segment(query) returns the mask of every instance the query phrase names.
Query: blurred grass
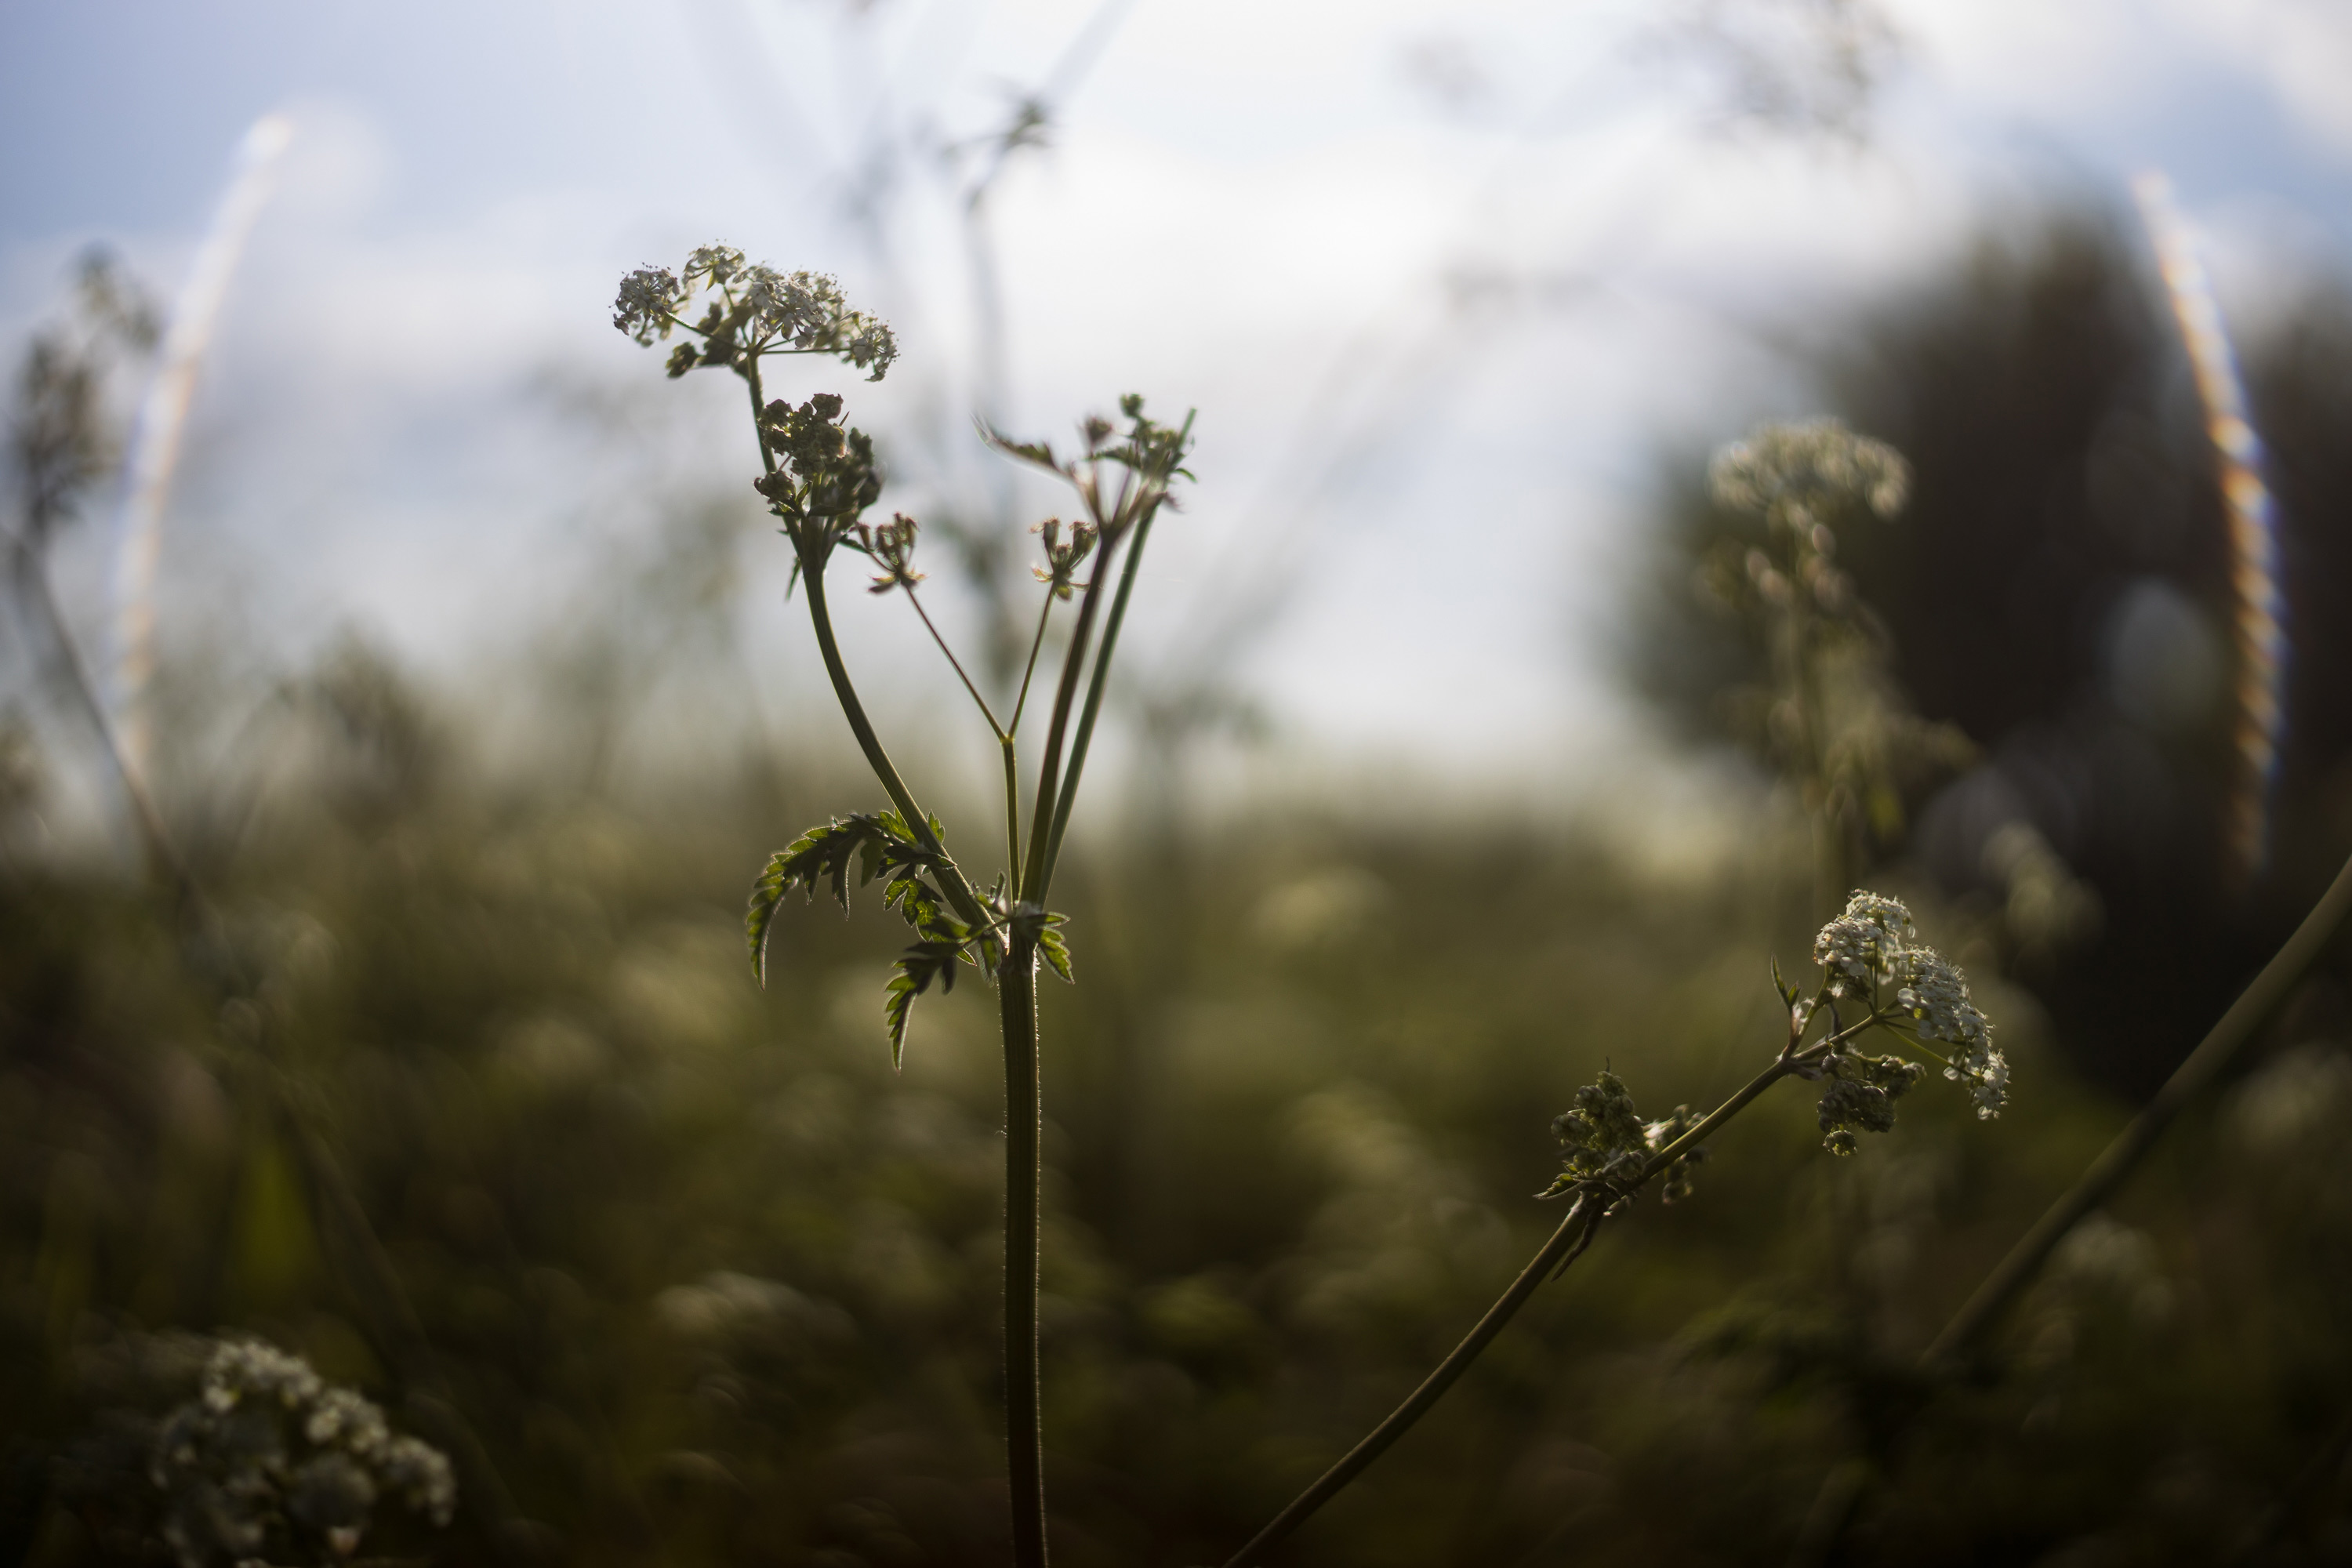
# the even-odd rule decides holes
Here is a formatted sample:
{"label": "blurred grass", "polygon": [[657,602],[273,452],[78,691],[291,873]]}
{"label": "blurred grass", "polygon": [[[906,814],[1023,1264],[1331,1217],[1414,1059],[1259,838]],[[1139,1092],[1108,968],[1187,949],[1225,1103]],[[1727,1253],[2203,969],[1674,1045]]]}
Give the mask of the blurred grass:
{"label": "blurred grass", "polygon": [[[9,1466],[6,1535],[42,1565],[120,1556],[71,1464],[123,1395],[100,1375],[140,1332],[251,1328],[398,1405],[398,1382],[257,1076],[282,1069],[351,1178],[476,1429],[551,1559],[569,1563],[971,1563],[1003,1557],[996,1369],[1001,1155],[991,995],[977,984],[919,1008],[903,1078],[891,1075],[878,1010],[896,921],[790,907],[762,994],[744,962],[739,910],[763,851],[857,798],[752,753],[584,789],[560,770],[492,775],[457,723],[362,656],[319,673],[242,797],[178,804],[255,994],[221,1007],[148,898],[105,868],[40,850],[20,806],[0,883],[0,1430]],[[1415,831],[1293,815],[1239,827],[1139,833],[1126,862],[1091,849],[1068,879],[1080,985],[1047,988],[1046,1433],[1060,1562],[1178,1565],[1220,1559],[1419,1380],[1550,1229],[1549,1119],[1606,1062],[1653,1114],[1727,1093],[1777,1045],[1767,962],[1803,963],[1804,850],[1760,797],[1742,857],[1690,883],[1648,878],[1602,831],[1437,818]],[[2129,1112],[2071,1077],[2026,993],[1982,986],[2017,1065],[2013,1110],[1984,1125],[1932,1079],[1856,1161],[1830,1159],[1801,1091],[1779,1092],[1722,1137],[1686,1205],[1643,1203],[1514,1327],[1444,1406],[1291,1549],[1297,1563],[1535,1564],[1632,1552],[1661,1563],[1781,1560],[1825,1472],[1856,1452],[1887,1457],[1909,1395],[1900,1370],[1996,1257]],[[1847,1547],[1866,1562],[2208,1562],[2244,1532],[2352,1405],[2352,1184],[2336,1150],[2352,1093],[2337,1016],[2305,1006],[2306,1027],[2212,1112],[2194,1119],[2011,1325],[2001,1378],[1937,1405]],[[2351,1548],[2340,1486],[2294,1532],[2315,1561]],[[1970,914],[1920,898],[1927,933],[1978,968]]]}

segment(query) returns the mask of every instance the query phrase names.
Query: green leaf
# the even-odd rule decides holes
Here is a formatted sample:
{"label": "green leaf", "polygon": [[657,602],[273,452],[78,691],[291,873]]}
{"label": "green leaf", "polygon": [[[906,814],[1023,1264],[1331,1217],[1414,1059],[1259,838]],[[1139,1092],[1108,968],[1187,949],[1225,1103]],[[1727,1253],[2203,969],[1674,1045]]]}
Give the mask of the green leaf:
{"label": "green leaf", "polygon": [[943,993],[953,990],[957,959],[965,955],[963,942],[927,941],[910,945],[897,962],[897,971],[886,987],[885,1019],[892,1048],[894,1072],[901,1068],[914,1000],[938,981]]}
{"label": "green leaf", "polygon": [[[746,916],[746,936],[755,976],[764,984],[765,953],[775,914],[784,897],[797,886],[813,900],[819,882],[824,881],[845,913],[848,908],[847,873],[853,857],[860,862],[861,886],[887,871],[886,904],[895,904],[926,937],[945,936],[952,923],[940,911],[940,896],[915,873],[936,865],[938,857],[917,842],[896,813],[856,814],[811,829],[772,857],[754,885]],[[932,823],[935,843],[940,837],[936,822]]]}
{"label": "green leaf", "polygon": [[1054,973],[1065,983],[1075,983],[1071,958],[1066,940],[1058,928],[1067,918],[1060,915],[1049,915],[1047,923],[1038,935],[1037,945],[1039,952]]}
{"label": "green leaf", "polygon": [[1015,937],[1032,944],[1060,979],[1067,983],[1074,981],[1069,951],[1060,928],[1067,923],[1067,916],[1045,910],[1033,904],[1024,902],[1014,909],[1008,922]]}

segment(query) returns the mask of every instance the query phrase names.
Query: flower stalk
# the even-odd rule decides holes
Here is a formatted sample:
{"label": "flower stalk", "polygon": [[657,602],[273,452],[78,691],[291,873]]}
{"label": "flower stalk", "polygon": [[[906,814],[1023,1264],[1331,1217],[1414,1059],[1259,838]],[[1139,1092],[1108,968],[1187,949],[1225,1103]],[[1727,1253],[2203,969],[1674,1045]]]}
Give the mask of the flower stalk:
{"label": "flower stalk", "polygon": [[[1006,1189],[1003,1310],[1006,1429],[1013,1557],[1020,1568],[1043,1568],[1047,1555],[1038,1332],[1042,1113],[1036,976],[1041,961],[1066,982],[1073,974],[1062,923],[1044,904],[1090,742],[1148,527],[1182,470],[1192,420],[1169,430],[1144,416],[1139,396],[1123,398],[1124,431],[1101,417],[1084,422],[1082,454],[1064,462],[1045,444],[1015,443],[983,428],[983,438],[1007,455],[1050,470],[1075,489],[1087,514],[1065,531],[1058,519],[1043,523],[1045,601],[1009,721],[1001,721],[919,599],[912,559],[919,525],[903,513],[878,526],[861,520],[882,489],[868,437],[842,422],[842,399],[824,393],[797,406],[765,400],[759,362],[772,354],[826,354],[882,377],[898,351],[887,326],[848,308],[833,279],[747,264],[740,252],[714,246],[693,252],[681,274],[645,268],[623,279],[614,322],[646,345],[683,333],[667,363],[673,377],[704,366],[731,369],[746,383],[762,467],[757,488],[792,544],[814,636],[845,721],[894,810],[841,818],[812,829],[772,858],[754,889],[745,926],[755,973],[764,979],[768,937],[784,895],[825,882],[845,909],[851,862],[916,931],[886,992],[885,1015],[895,1062],[901,1061],[913,1002],[934,984],[951,990],[961,965],[979,966],[997,983],[1005,1072]],[[845,664],[831,617],[824,574],[835,550],[865,554],[879,569],[869,587],[877,595],[901,590],[997,741],[1003,771],[1005,868],[984,897],[950,855],[940,822],[923,811],[876,733]],[[1076,570],[1093,559],[1058,679],[1025,842],[1022,832],[1018,733],[1053,604],[1077,592]],[[1129,536],[1133,538],[1097,652],[1092,646],[1108,574]],[[1082,685],[1087,696],[1073,737],[1070,720]],[[684,313],[699,296],[702,315]]]}
{"label": "flower stalk", "polygon": [[[1854,1130],[1883,1132],[1893,1126],[1892,1104],[1924,1070],[1916,1062],[1862,1057],[1849,1047],[1872,1029],[1886,1030],[1917,1047],[1924,1037],[1955,1045],[1946,1075],[1969,1086],[1982,1115],[1996,1114],[2006,1092],[2006,1069],[1957,969],[1915,940],[1909,912],[1896,900],[1858,891],[1816,939],[1819,986],[1805,997],[1774,975],[1790,1022],[1780,1052],[1755,1078],[1703,1118],[1679,1108],[1663,1121],[1643,1122],[1621,1080],[1609,1071],[1577,1094],[1577,1108],[1554,1121],[1563,1154],[1563,1172],[1540,1197],[1571,1196],[1570,1214],[1452,1353],[1387,1417],[1227,1561],[1224,1568],[1251,1568],[1370,1466],[1442,1398],[1547,1279],[1557,1279],[1586,1253],[1603,1221],[1624,1211],[1643,1188],[1661,1179],[1667,1203],[1689,1195],[1689,1168],[1705,1158],[1706,1142],[1779,1081],[1790,1077],[1825,1081],[1819,1119],[1832,1153],[1852,1153]],[[1867,1003],[1860,1021],[1842,1025],[1836,1005],[1844,999]],[[1807,1040],[1815,1021],[1826,1018],[1830,1026],[1819,1037]]]}

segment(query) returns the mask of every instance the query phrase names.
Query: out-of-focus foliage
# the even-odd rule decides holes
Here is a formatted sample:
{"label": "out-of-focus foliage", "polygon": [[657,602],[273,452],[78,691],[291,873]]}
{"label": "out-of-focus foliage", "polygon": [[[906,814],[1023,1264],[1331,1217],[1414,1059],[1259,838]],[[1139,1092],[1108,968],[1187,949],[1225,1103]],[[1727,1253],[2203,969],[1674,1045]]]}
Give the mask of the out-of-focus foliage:
{"label": "out-of-focus foliage", "polygon": [[[898,938],[792,900],[774,912],[764,994],[744,970],[740,896],[763,851],[838,799],[830,726],[765,746],[632,748],[646,707],[728,689],[722,604],[675,564],[724,563],[725,517],[681,511],[631,612],[520,685],[551,735],[587,742],[494,768],[473,720],[352,643],[269,701],[229,767],[163,800],[222,915],[209,947],[183,941],[163,902],[43,832],[59,774],[27,740],[0,742],[0,1559],[51,1567],[157,1560],[93,1495],[143,1496],[152,1436],[201,1372],[192,1335],[259,1334],[380,1404],[402,1430],[446,1431],[297,1143],[307,1127],[331,1150],[507,1503],[463,1481],[446,1538],[383,1509],[369,1552],[584,1563],[966,1564],[1001,1562],[1005,1511],[996,1400],[1003,1117],[989,997],[971,985],[936,1001],[902,1078],[874,1015]],[[1864,1459],[1888,1477],[1844,1542],[1851,1562],[2211,1562],[2268,1530],[2279,1561],[2335,1561],[2352,1550],[2352,1494],[2325,1458],[2352,1405],[2352,1195],[2335,1154],[2352,1095],[2340,983],[2315,981],[2222,1104],[2184,1121],[2116,1208],[2077,1234],[1996,1343],[1982,1381],[1926,1398],[1916,1353],[1995,1258],[2126,1118],[2068,1064],[2161,1051],[2217,1013],[2226,964],[2179,942],[2125,958],[2023,939],[2019,889],[2100,875],[2101,795],[2085,784],[2074,815],[1996,814],[2001,879],[1948,875],[1948,805],[1923,817],[1924,870],[1890,875],[1999,1016],[2018,1097],[1996,1122],[1955,1093],[1906,1096],[1901,1134],[1828,1160],[1811,1096],[1769,1095],[1713,1143],[1709,1181],[1610,1228],[1577,1273],[1540,1295],[1438,1409],[1293,1545],[1293,1561],[1380,1564],[1782,1562],[1830,1477]],[[1146,820],[1122,856],[1074,844],[1065,891],[1089,984],[1047,990],[1046,1426],[1057,1559],[1076,1567],[1218,1560],[1409,1390],[1550,1230],[1551,1117],[1606,1070],[1647,1105],[1712,1105],[1780,1049],[1787,1020],[1768,965],[1801,969],[1819,922],[1801,907],[1811,847],[1761,808],[1739,851],[1696,879],[1660,879],[1593,829],[1439,817],[1411,831],[1271,809],[1249,823]],[[2187,523],[2165,557],[2082,538],[2080,561],[1979,561],[1967,531],[2008,529],[2006,501],[2080,468],[2085,429],[2064,378],[2120,342],[2150,357],[2121,285],[2065,244],[2038,260],[1994,258],[1951,294],[2020,316],[1925,310],[1885,324],[1849,416],[1912,458],[1916,496],[1900,528],[1859,528],[1838,559],[1893,626],[1893,679],[1988,750],[1970,792],[2032,784],[2031,760],[2120,732],[2088,653],[2034,663],[2041,592],[2201,561]],[[2316,443],[2347,384],[2323,315],[2303,342],[2253,365],[2280,407],[2281,495],[2316,510],[2342,463]],[[2281,843],[2326,843],[2347,722],[2299,688]],[[2305,668],[2352,668],[2323,628],[2352,576],[2322,527],[2290,535]],[[2110,931],[2158,929],[2178,912],[2123,910],[2103,881]],[[2204,754],[2192,739],[2131,742],[2184,770]],[[1736,658],[1684,689],[1720,690]]]}
{"label": "out-of-focus foliage", "polygon": [[[776,919],[767,994],[744,973],[737,903],[752,850],[823,793],[758,759],[695,769],[646,796],[487,782],[451,721],[414,692],[373,702],[290,704],[292,752],[239,846],[197,845],[240,946],[268,976],[256,1002],[212,1012],[144,897],[30,853],[17,817],[0,910],[0,1301],[10,1536],[45,1565],[119,1554],[66,1500],[58,1464],[113,1407],[89,1384],[141,1331],[233,1326],[263,1333],[399,1411],[403,1394],[278,1125],[248,1086],[264,1008],[499,1470],[559,1562],[993,1562],[1003,1528],[993,1416],[1000,1111],[986,996],[943,998],[925,1053],[896,1079],[872,1014],[894,944],[886,929],[792,903]],[[1590,840],[1495,826],[1408,838],[1299,820],[1184,848],[1178,902],[1150,914],[1093,896],[1127,868],[1074,865],[1073,918],[1097,956],[1087,988],[1050,993],[1047,1433],[1064,1561],[1180,1565],[1229,1548],[1419,1377],[1548,1229],[1549,1117],[1606,1063],[1650,1099],[1706,1103],[1771,1056],[1784,1026],[1762,960],[1803,961],[1805,931],[1774,925],[1771,887],[1804,853],[1776,844],[1698,887],[1651,885]],[[1769,1099],[1719,1141],[1727,1178],[1611,1231],[1585,1273],[1538,1301],[1379,1477],[1318,1520],[1300,1560],[1381,1563],[1555,1562],[1604,1548],[1672,1560],[1777,1558],[1825,1471],[1885,1423],[1900,1366],[2009,1239],[2118,1124],[2121,1110],[2069,1087],[2028,1002],[1990,996],[2032,1095],[1981,1126],[1957,1095],[1915,1097],[1902,1139],[1826,1162],[1804,1096]],[[2127,1557],[2189,1559],[2253,1520],[2352,1399],[2352,1366],[2333,1305],[2352,1284],[2352,1210],[2326,1194],[2301,1087],[2345,1077],[2343,1046],[2320,1034],[2250,1081],[2219,1121],[2199,1125],[2029,1307],[2005,1382],[1940,1406],[1916,1467],[1856,1542],[1871,1557],[1942,1563],[2095,1539]],[[333,689],[403,692],[395,674],[346,652]]]}
{"label": "out-of-focus foliage", "polygon": [[[1914,494],[1897,523],[1838,530],[1837,566],[1884,622],[1893,680],[1924,719],[1957,728],[1982,754],[1940,788],[1915,780],[1908,851],[1948,897],[1999,921],[1990,934],[2062,1025],[2067,1049],[2101,1079],[2138,1092],[2159,1081],[2294,924],[2352,845],[2352,285],[2321,280],[2238,335],[2275,494],[2291,652],[2270,867],[2248,895],[2228,888],[2217,827],[2232,779],[2230,558],[2212,455],[2176,329],[2138,230],[2124,217],[2073,209],[2019,219],[1924,286],[1816,335],[1812,363],[1827,407],[1909,458]],[[1738,732],[1744,714],[1725,694],[1771,683],[1764,655],[1692,588],[1701,556],[1739,520],[1703,495],[1694,456],[1675,458],[1653,610],[1632,628],[1635,679],[1693,732]]]}

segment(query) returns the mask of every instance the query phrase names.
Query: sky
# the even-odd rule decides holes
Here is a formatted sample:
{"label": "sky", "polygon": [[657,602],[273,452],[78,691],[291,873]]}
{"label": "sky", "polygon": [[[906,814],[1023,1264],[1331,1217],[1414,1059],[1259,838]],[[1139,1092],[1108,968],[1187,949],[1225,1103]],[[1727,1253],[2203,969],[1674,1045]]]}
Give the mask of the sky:
{"label": "sky", "polygon": [[[1662,462],[1696,458],[1757,419],[1811,411],[1790,344],[1816,322],[1914,280],[2038,193],[2116,201],[2137,170],[2168,172],[2233,311],[2256,315],[2281,277],[2352,254],[2352,10],[2326,0],[1892,0],[1875,12],[1824,0],[421,0],[395,8],[331,0],[8,0],[0,8],[0,348],[56,310],[70,258],[93,239],[113,244],[167,300],[182,287],[249,126],[280,113],[292,132],[198,373],[161,558],[168,661],[173,602],[207,604],[289,658],[355,626],[458,691],[563,612],[684,502],[745,496],[752,460],[732,384],[712,374],[673,386],[607,321],[617,276],[719,237],[784,267],[824,269],[897,325],[905,356],[884,385],[843,383],[896,476],[882,510],[1037,517],[1067,505],[994,468],[970,432],[976,410],[1016,431],[1054,433],[1129,389],[1198,417],[1197,485],[1154,547],[1125,666],[1157,693],[1203,686],[1245,697],[1278,744],[1438,784],[1535,793],[1610,772],[1643,735],[1607,657]],[[773,717],[817,712],[813,658],[782,600],[782,545],[754,533],[746,546],[742,629]],[[941,680],[896,607],[854,596],[843,635],[887,690]],[[119,529],[110,498],[58,563],[75,615],[104,647]],[[974,230],[968,201],[1018,98],[1050,98],[1050,140],[1006,158]],[[1855,94],[1822,45],[1823,18],[1855,26],[1870,88]],[[989,354],[976,256],[1000,281],[1003,354]],[[968,637],[971,614],[934,563],[943,618]]]}

